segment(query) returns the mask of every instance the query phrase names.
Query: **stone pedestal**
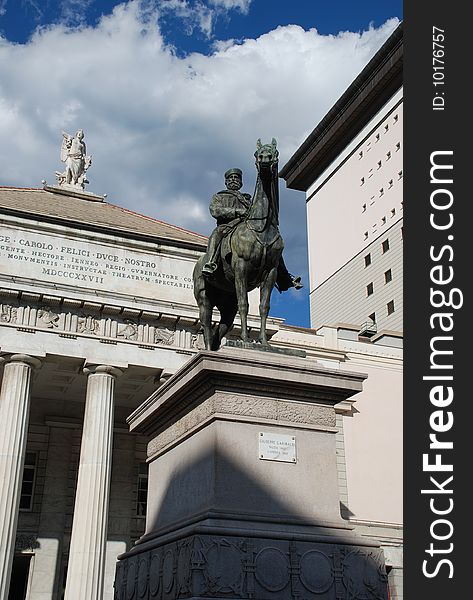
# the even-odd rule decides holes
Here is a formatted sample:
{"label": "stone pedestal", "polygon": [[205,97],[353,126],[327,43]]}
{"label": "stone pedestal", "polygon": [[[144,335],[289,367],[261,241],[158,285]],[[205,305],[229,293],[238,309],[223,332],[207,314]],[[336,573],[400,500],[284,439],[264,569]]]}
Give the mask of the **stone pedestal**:
{"label": "stone pedestal", "polygon": [[149,489],[146,533],[131,551],[120,557],[115,580],[116,600],[140,598],[170,600],[182,598],[246,598],[282,600],[296,598],[325,600],[386,599],[387,591],[382,553],[376,543],[357,537],[348,523],[340,517],[336,466],[334,405],[361,390],[364,377],[358,374],[329,370],[308,359],[228,348],[215,352],[200,352],[129,417],[130,430],[149,435]]}

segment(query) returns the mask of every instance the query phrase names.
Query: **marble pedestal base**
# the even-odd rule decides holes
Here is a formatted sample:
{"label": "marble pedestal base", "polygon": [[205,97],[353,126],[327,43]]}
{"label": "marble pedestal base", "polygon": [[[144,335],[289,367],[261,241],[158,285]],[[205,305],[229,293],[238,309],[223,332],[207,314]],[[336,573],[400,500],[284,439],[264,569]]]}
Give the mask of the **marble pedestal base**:
{"label": "marble pedestal base", "polygon": [[118,563],[115,586],[117,600],[145,598],[175,599],[228,598],[241,599],[245,598],[282,600],[299,598],[307,600],[350,599],[387,599],[386,578],[382,553],[379,549],[333,543],[318,543],[305,540],[232,536],[194,535],[137,554],[132,553]]}
{"label": "marble pedestal base", "polygon": [[[334,405],[362,390],[363,375],[329,370],[308,359],[228,348],[215,352],[200,352],[129,417],[130,429],[148,435],[149,485],[146,533],[131,551],[121,556],[117,566],[115,585],[115,600],[154,599],[166,600],[215,598],[269,600],[309,599],[328,600],[387,600],[387,587],[382,552],[375,542],[356,536],[349,524],[340,517],[336,463]],[[269,440],[269,449],[262,440]]]}

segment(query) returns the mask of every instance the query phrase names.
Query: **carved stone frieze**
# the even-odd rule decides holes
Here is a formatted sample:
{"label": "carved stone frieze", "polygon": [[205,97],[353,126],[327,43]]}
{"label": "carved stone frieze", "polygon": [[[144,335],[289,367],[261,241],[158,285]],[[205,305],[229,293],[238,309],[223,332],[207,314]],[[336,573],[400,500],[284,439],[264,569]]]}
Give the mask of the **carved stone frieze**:
{"label": "carved stone frieze", "polygon": [[382,552],[376,548],[360,546],[348,546],[337,543],[336,538],[326,543],[295,539],[291,541],[279,539],[255,538],[203,534],[190,536],[179,541],[165,544],[138,554],[132,552],[117,564],[115,583],[115,598],[121,600],[127,598],[217,598],[268,600],[289,600],[301,598],[311,600],[387,600],[387,579]]}
{"label": "carved stone frieze", "polygon": [[130,319],[125,319],[123,323],[119,324],[117,330],[117,337],[121,337],[126,339],[135,341],[138,337],[138,325]]}
{"label": "carved stone frieze", "polygon": [[91,315],[85,314],[81,314],[77,319],[77,332],[88,335],[98,335],[100,326],[100,320],[96,318]]}
{"label": "carved stone frieze", "polygon": [[277,399],[222,392],[217,392],[211,397],[201,403],[163,431],[148,443],[148,457],[152,456],[170,444],[175,442],[198,426],[214,414],[269,420],[299,424],[305,424],[326,427],[335,427],[336,421],[336,416],[334,408],[299,402],[281,402]]}
{"label": "carved stone frieze", "polygon": [[204,350],[205,348],[205,344],[202,333],[197,333],[199,334],[193,334],[191,338],[191,345],[194,349],[199,350]]}
{"label": "carved stone frieze", "polygon": [[47,330],[73,340],[78,336],[96,338],[105,343],[128,342],[138,344],[142,347],[151,348],[159,346],[172,346],[197,351],[202,345],[195,331],[188,328],[172,329],[164,326],[148,313],[141,318],[138,311],[125,308],[105,306],[91,303],[56,299],[45,305],[45,298],[41,299],[40,295],[27,296],[23,293],[20,301],[0,303],[0,325],[15,326],[18,330],[32,332]]}
{"label": "carved stone frieze", "polygon": [[59,327],[60,316],[57,312],[53,311],[50,307],[44,306],[38,310],[37,315],[37,322],[43,327],[50,328],[54,329]]}
{"label": "carved stone frieze", "polygon": [[162,345],[172,345],[174,341],[174,331],[170,330],[166,328],[158,328],[158,326],[155,330],[154,343]]}
{"label": "carved stone frieze", "polygon": [[4,304],[0,304],[0,322],[7,323],[15,323],[17,318],[17,307],[12,305]]}

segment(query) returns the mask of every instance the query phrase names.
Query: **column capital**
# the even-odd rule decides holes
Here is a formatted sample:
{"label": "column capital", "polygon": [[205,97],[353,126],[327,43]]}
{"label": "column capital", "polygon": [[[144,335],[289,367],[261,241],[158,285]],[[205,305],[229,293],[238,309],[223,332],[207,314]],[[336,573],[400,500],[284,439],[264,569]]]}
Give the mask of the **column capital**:
{"label": "column capital", "polygon": [[102,364],[98,365],[93,363],[92,365],[88,365],[83,368],[83,372],[87,375],[102,374],[107,374],[112,376],[116,378],[120,377],[124,372],[124,370],[110,365],[106,365]]}
{"label": "column capital", "polygon": [[23,354],[6,354],[1,356],[0,357],[0,365],[4,363],[23,363],[28,365],[34,369],[40,368],[41,364],[41,360],[35,357],[29,355]]}

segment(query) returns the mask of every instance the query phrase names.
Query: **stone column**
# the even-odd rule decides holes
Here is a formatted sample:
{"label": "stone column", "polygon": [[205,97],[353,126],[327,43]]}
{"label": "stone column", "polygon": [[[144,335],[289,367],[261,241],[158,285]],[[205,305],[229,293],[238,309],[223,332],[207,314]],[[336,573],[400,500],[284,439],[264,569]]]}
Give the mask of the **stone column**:
{"label": "stone column", "polygon": [[7,600],[8,596],[15,541],[26,444],[30,403],[30,386],[32,369],[40,366],[40,361],[33,357],[21,354],[0,357],[0,362],[5,362],[2,384],[0,394],[0,600]]}
{"label": "stone column", "polygon": [[113,438],[114,404],[114,390],[115,380],[123,371],[108,365],[88,366],[84,371],[88,376],[86,401],[74,512],[65,595],[65,600],[101,600],[103,588],[111,469]]}

